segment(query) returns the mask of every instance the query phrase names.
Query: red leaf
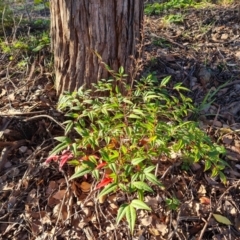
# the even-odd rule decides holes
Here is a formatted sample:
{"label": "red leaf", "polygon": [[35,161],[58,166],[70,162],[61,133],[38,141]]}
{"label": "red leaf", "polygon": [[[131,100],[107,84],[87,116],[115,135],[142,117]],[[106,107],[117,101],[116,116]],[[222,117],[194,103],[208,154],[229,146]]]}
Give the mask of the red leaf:
{"label": "red leaf", "polygon": [[102,188],[103,187],[107,185],[113,181],[113,179],[107,176],[103,179],[102,180],[96,187],[96,189]]}
{"label": "red leaf", "polygon": [[102,168],[108,164],[105,162],[103,162],[99,164],[96,166],[96,169],[98,169]]}
{"label": "red leaf", "polygon": [[60,158],[59,157],[58,155],[52,155],[54,156],[50,156],[46,159],[45,163],[50,163],[52,161],[56,161]]}
{"label": "red leaf", "polygon": [[64,153],[60,158],[59,168],[61,169],[66,162],[71,158],[73,158],[73,154],[69,152],[64,152]]}

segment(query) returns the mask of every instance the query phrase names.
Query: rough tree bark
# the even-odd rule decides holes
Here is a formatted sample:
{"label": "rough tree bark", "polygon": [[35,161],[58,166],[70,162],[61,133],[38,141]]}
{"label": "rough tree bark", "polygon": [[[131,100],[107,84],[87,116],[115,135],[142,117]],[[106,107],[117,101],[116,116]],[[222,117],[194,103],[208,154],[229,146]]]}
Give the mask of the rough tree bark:
{"label": "rough tree bark", "polygon": [[72,91],[77,90],[83,83],[87,87],[91,87],[91,83],[95,82],[99,79],[108,77],[108,74],[101,64],[99,64],[99,59],[94,52],[95,51],[101,56],[103,61],[116,71],[122,65],[127,72],[132,63],[130,56],[139,57],[136,48],[141,38],[141,33],[143,18],[143,4],[144,0],[50,0],[51,20],[51,29],[52,47],[54,55],[54,60],[56,79],[56,88],[58,95],[65,91]]}

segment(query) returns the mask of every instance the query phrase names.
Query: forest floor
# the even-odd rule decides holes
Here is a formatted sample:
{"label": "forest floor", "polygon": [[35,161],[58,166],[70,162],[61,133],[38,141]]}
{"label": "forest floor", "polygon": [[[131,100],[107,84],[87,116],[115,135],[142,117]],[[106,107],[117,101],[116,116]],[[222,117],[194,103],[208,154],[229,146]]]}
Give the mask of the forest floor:
{"label": "forest floor", "polygon": [[[233,5],[227,7],[215,5],[202,9],[169,10],[163,14],[145,17],[145,37],[144,70],[145,74],[154,72],[159,80],[171,74],[173,83],[182,82],[191,90],[189,94],[196,106],[203,106],[199,119],[200,127],[209,134],[213,140],[226,147],[227,153],[224,159],[229,165],[224,172],[227,178],[227,185],[222,184],[218,177],[212,178],[208,172],[204,172],[202,163],[194,164],[189,171],[182,170],[177,162],[166,161],[161,163],[157,174],[165,185],[165,191],[156,188],[154,194],[145,196],[145,201],[153,210],[150,214],[139,210],[135,233],[132,238],[125,220],[116,227],[115,220],[121,196],[112,195],[101,204],[96,201],[95,194],[85,182],[68,182],[66,173],[59,171],[57,166],[46,167],[44,163],[55,143],[53,137],[64,134],[59,124],[64,121],[64,116],[56,110],[57,99],[53,87],[53,75],[51,55],[46,48],[30,59],[31,64],[23,67],[19,65],[22,55],[16,52],[13,60],[9,60],[10,55],[0,51],[0,184],[0,239],[22,240],[27,239],[122,239],[159,239],[197,240],[218,239],[240,239],[240,76],[240,20],[237,9]],[[170,210],[164,199],[173,197],[172,207],[177,209]],[[220,219],[216,219],[212,214],[218,214]]]}

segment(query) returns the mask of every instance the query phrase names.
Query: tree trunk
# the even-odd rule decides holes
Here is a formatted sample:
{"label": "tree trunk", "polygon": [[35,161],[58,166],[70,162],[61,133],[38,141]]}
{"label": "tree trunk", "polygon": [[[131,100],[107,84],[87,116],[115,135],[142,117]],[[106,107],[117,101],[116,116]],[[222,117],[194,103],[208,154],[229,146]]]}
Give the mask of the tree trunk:
{"label": "tree trunk", "polygon": [[137,50],[138,44],[141,40],[141,34],[143,19],[143,0],[50,0],[51,20],[51,27],[52,47],[54,55],[54,62],[56,78],[56,88],[58,95],[65,91],[74,91],[84,84],[87,88],[91,88],[91,83],[97,82],[98,79],[108,78],[109,75],[103,66],[97,54],[99,54],[104,62],[114,70],[117,71],[120,66],[124,67],[126,74],[133,63],[133,59],[129,56],[136,58],[140,57]]}

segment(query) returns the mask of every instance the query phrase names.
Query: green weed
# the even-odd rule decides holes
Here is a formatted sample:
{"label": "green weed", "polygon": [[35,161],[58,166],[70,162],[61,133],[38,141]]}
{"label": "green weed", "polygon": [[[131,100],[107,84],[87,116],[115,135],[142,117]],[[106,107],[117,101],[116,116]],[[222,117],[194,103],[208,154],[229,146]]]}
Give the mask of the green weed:
{"label": "green weed", "polygon": [[173,198],[166,198],[165,202],[166,200],[166,204],[168,208],[168,209],[176,211],[174,210],[177,210],[180,204],[180,201],[175,197],[171,197]]}
{"label": "green weed", "polygon": [[[36,53],[47,47],[49,47],[50,43],[50,38],[48,33],[44,32],[44,33],[37,35],[30,35],[30,37],[21,37],[14,41],[10,42],[0,41],[0,50],[5,53],[9,55],[10,60],[12,60],[21,53],[21,54],[25,59],[27,58],[29,54]],[[19,63],[22,67],[23,63]]]}

